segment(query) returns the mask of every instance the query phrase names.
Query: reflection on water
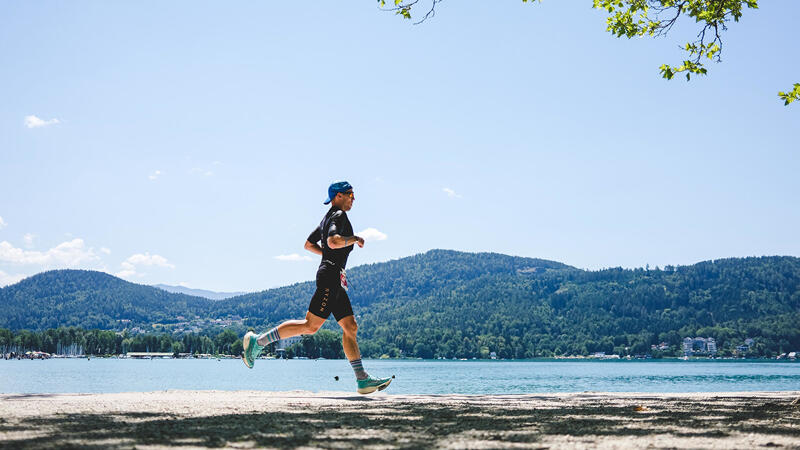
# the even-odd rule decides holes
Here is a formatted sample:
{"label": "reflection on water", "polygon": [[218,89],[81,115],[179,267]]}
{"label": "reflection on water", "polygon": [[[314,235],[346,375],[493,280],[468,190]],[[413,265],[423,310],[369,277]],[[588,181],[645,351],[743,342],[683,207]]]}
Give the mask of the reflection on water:
{"label": "reflection on water", "polygon": [[[402,393],[439,394],[449,393],[472,394],[606,391],[625,392],[687,392],[800,390],[800,362],[750,361],[564,361],[541,360],[525,361],[433,361],[411,360],[366,360],[364,364],[369,373],[379,376],[397,375],[388,392]],[[88,361],[84,359],[71,359],[0,361],[0,393],[115,392],[148,391],[172,389],[195,390],[256,390],[279,391],[298,390],[321,391],[349,391],[355,389],[354,377],[346,360],[258,360],[253,370],[248,369],[238,360],[124,360],[94,358]]]}

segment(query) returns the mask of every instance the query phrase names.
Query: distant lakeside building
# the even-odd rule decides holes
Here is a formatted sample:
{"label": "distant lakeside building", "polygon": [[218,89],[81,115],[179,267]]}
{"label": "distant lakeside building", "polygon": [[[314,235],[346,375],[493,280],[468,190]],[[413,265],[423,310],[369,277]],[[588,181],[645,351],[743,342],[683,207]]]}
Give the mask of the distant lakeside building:
{"label": "distant lakeside building", "polygon": [[284,350],[290,346],[301,341],[302,339],[302,335],[297,335],[299,336],[295,336],[283,339],[278,340],[275,344],[276,351],[279,350]]}
{"label": "distant lakeside building", "polygon": [[276,341],[275,346],[275,352],[279,358],[284,358],[286,349],[292,345],[298,343],[302,341],[302,335],[297,335],[299,336],[294,336]]}
{"label": "distant lakeside building", "polygon": [[753,338],[749,338],[745,339],[744,344],[738,345],[736,348],[736,352],[739,354],[744,354],[750,351],[751,347],[754,345],[755,341]]}
{"label": "distant lakeside building", "polygon": [[657,345],[655,344],[651,345],[651,350],[656,351],[654,350],[663,351],[667,351],[671,348],[667,342],[662,342]]}
{"label": "distant lakeside building", "polygon": [[683,349],[684,356],[690,356],[698,354],[713,356],[717,354],[717,347],[715,339],[711,337],[704,338],[700,337],[690,338],[692,337],[685,337],[682,345]]}

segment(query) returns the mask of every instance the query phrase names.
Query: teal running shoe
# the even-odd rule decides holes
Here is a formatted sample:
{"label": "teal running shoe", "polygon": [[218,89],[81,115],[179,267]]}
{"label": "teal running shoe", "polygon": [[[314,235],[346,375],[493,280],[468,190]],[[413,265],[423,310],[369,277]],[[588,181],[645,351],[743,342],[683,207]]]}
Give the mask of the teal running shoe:
{"label": "teal running shoe", "polygon": [[243,338],[243,351],[242,360],[247,367],[252,369],[254,365],[255,360],[260,354],[264,347],[259,345],[257,341],[257,336],[255,333],[248,331]]}
{"label": "teal running shoe", "polygon": [[386,389],[391,382],[394,377],[386,378],[374,378],[369,376],[365,379],[357,380],[357,385],[358,387],[357,392],[361,394],[368,394],[376,391],[377,390],[382,390]]}

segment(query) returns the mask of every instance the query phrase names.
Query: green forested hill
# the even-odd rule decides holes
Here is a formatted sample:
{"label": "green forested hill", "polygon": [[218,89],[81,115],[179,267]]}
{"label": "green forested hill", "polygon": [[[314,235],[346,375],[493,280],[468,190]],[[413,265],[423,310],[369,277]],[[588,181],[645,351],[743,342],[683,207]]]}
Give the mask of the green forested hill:
{"label": "green forested hill", "polygon": [[[729,354],[748,337],[756,340],[750,351],[763,356],[800,349],[800,257],[732,258],[653,270],[616,268],[597,271],[585,271],[551,261],[486,253],[476,254],[442,250],[435,250],[403,259],[353,268],[347,272],[351,281],[350,295],[360,325],[359,334],[363,353],[368,356],[474,357],[496,352],[499,357],[516,358],[599,352],[628,354],[649,353],[651,345],[666,342],[670,347],[665,353],[679,352],[682,339],[688,336],[714,337],[721,354]],[[207,318],[243,318],[243,326],[262,330],[288,318],[302,318],[314,289],[312,281],[215,302],[128,283],[102,273],[81,271],[58,271],[41,274],[0,290],[0,327],[40,329],[69,324],[120,329],[119,318],[144,327],[154,322],[177,323],[177,316]]]}
{"label": "green forested hill", "polygon": [[15,329],[29,329],[38,330],[63,326],[77,326],[85,328],[116,329],[134,324],[143,325],[161,321],[174,322],[177,316],[205,316],[207,310],[213,302],[207,299],[180,294],[172,294],[157,288],[131,283],[102,272],[82,270],[57,270],[40,273],[11,286],[0,289],[0,327]]}
{"label": "green forested hill", "polygon": [[671,346],[668,353],[680,352],[682,338],[692,336],[715,337],[721,354],[729,354],[748,337],[756,338],[754,354],[765,355],[800,349],[800,259],[788,256],[720,260],[664,270],[634,270],[612,269],[599,271],[557,270],[528,274],[500,274],[472,279],[449,292],[421,296],[399,306],[382,303],[361,313],[361,329],[367,343],[364,348],[368,354],[386,349],[418,356],[469,357],[495,351],[500,357],[517,358],[601,352],[619,354],[643,354],[651,352],[650,345],[665,342]]}
{"label": "green forested hill", "polygon": [[[360,266],[352,269],[348,269],[349,293],[356,315],[374,307],[386,306],[397,307],[420,298],[443,296],[466,283],[482,279],[492,279],[501,275],[520,276],[545,273],[556,270],[576,270],[563,264],[544,260],[489,253],[469,253],[441,250],[433,250],[426,253],[387,262]],[[267,326],[281,320],[303,317],[315,288],[313,282],[304,282],[281,288],[236,297],[216,302],[211,309],[213,315],[220,316],[236,315],[249,318],[246,324],[257,327]]]}

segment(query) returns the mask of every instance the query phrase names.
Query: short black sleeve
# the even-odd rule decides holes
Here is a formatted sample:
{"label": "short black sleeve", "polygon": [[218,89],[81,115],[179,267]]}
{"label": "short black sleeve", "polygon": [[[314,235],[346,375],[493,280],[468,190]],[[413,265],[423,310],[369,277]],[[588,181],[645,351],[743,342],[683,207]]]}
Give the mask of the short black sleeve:
{"label": "short black sleeve", "polygon": [[343,229],[344,215],[343,211],[339,210],[332,214],[329,222],[327,231],[326,236],[330,237],[341,233]]}
{"label": "short black sleeve", "polygon": [[307,240],[312,243],[316,243],[322,240],[322,235],[320,227],[318,225],[318,227],[314,229],[308,237]]}
{"label": "short black sleeve", "polygon": [[334,235],[346,236],[348,237],[353,235],[352,225],[349,220],[347,214],[342,210],[333,206],[325,215],[319,226],[319,234],[316,234],[316,230],[310,237],[319,237],[322,242],[321,246],[322,250],[322,260],[320,268],[333,266],[341,269],[345,268],[348,256],[353,249],[353,245],[349,245],[342,248],[332,249],[327,245],[327,240]]}

